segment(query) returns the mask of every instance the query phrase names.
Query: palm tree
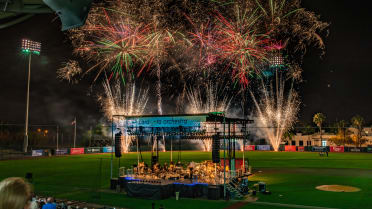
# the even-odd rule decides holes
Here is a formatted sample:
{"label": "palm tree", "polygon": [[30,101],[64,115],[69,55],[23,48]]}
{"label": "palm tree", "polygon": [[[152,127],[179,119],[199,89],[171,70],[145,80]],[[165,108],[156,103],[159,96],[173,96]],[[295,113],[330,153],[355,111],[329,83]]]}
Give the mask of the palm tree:
{"label": "palm tree", "polygon": [[313,122],[319,127],[320,131],[320,141],[322,141],[322,125],[326,118],[326,116],[322,113],[316,113],[313,118]]}
{"label": "palm tree", "polygon": [[291,130],[287,130],[283,135],[282,138],[283,140],[287,140],[288,142],[291,141],[295,134],[293,129],[289,129]]}
{"label": "palm tree", "polygon": [[363,116],[362,118],[360,115],[356,115],[351,119],[351,123],[353,127],[357,129],[357,133],[354,137],[355,141],[355,144],[357,147],[361,145],[363,140],[362,138],[362,134],[364,122]]}

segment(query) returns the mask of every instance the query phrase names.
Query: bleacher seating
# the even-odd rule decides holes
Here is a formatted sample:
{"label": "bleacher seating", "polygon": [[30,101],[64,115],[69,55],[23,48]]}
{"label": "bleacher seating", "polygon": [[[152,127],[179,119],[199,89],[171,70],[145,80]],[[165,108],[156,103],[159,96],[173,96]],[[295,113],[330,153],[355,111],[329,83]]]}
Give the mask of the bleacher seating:
{"label": "bleacher seating", "polygon": [[[74,201],[70,201],[66,200],[56,199],[54,203],[56,204],[56,208],[59,209],[114,209],[114,208],[106,206],[95,205],[84,202]],[[47,197],[35,197],[35,200],[38,204],[38,208],[41,209],[44,204],[46,204]],[[118,209],[117,207],[116,209]]]}

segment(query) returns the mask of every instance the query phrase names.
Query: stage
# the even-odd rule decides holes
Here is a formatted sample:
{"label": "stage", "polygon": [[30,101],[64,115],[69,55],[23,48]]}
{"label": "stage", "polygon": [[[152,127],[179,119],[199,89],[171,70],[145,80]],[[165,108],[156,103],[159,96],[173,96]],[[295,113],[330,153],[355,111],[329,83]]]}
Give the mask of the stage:
{"label": "stage", "polygon": [[179,193],[179,197],[190,198],[199,198],[218,199],[223,198],[223,185],[211,185],[204,183],[192,182],[189,180],[180,181],[166,180],[149,180],[137,179],[130,177],[119,177],[119,181],[120,187],[124,189],[129,197],[134,197],[150,199],[166,199],[171,197],[175,197],[177,191]]}
{"label": "stage", "polygon": [[[244,196],[248,187],[247,185],[249,173],[246,164],[244,153],[242,159],[236,159],[235,152],[237,144],[237,140],[242,140],[243,147],[248,136],[247,129],[247,125],[253,121],[247,119],[231,118],[225,117],[224,112],[209,112],[211,113],[193,114],[165,115],[141,115],[137,116],[119,115],[114,115],[112,121],[112,134],[115,144],[115,156],[119,158],[122,156],[121,146],[123,141],[128,140],[136,141],[137,155],[137,163],[129,168],[120,167],[120,160],[119,163],[119,177],[117,181],[121,188],[125,190],[130,197],[137,197],[149,199],[165,199],[178,194],[179,197],[216,199],[232,197],[240,197]],[[185,165],[181,160],[181,145],[183,140],[200,140],[207,141],[210,146],[209,150],[213,153],[211,161],[197,162],[187,162]],[[171,140],[171,162],[165,162],[163,166],[159,164],[159,141]],[[143,160],[141,152],[141,148],[140,137],[148,137],[152,146],[151,159],[151,164],[147,165]],[[172,147],[173,141],[178,147],[178,156],[177,160],[173,159],[173,151]],[[112,168],[113,154],[111,160],[111,179],[113,175]],[[221,159],[220,150],[223,150],[223,159]]]}

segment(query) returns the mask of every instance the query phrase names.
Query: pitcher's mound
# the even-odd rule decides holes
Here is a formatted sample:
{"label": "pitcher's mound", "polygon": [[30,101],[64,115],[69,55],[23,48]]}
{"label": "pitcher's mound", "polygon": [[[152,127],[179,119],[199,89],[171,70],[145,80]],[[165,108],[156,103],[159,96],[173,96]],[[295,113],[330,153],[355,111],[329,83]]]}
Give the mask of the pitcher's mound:
{"label": "pitcher's mound", "polygon": [[356,187],[347,186],[339,185],[320,185],[322,186],[317,186],[316,189],[324,191],[341,192],[356,192],[360,191],[360,189]]}

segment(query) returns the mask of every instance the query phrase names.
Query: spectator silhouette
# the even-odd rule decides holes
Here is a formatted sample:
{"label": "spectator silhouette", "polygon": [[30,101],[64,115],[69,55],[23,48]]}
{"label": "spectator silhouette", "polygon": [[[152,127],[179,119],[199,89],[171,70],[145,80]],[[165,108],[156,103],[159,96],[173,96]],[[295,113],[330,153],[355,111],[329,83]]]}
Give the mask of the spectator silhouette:
{"label": "spectator silhouette", "polygon": [[4,180],[0,182],[0,209],[30,209],[31,203],[32,193],[32,189],[29,183],[27,183],[24,179],[17,177],[12,177],[10,178],[4,179]]}
{"label": "spectator silhouette", "polygon": [[45,205],[43,205],[42,209],[56,209],[56,204],[54,203],[54,199],[52,197],[48,197],[47,202]]}

